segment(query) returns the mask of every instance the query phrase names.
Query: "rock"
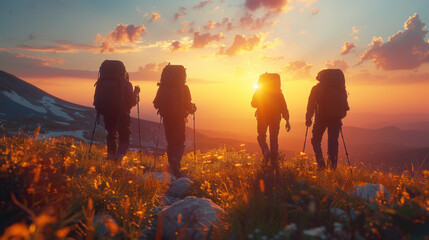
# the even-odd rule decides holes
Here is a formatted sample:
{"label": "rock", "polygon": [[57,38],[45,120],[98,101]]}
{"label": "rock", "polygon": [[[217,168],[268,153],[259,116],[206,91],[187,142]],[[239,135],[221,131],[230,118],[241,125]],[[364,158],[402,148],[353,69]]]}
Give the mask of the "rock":
{"label": "rock", "polygon": [[215,227],[221,223],[221,218],[224,214],[224,210],[210,200],[209,199],[199,198],[189,196],[175,203],[161,211],[157,219],[157,231],[161,233],[160,227],[162,230],[162,239],[175,239],[180,237],[180,239],[207,239],[207,236],[212,232]]}
{"label": "rock", "polygon": [[389,200],[391,196],[387,189],[381,184],[375,184],[367,183],[364,185],[358,185],[354,186],[354,191],[351,193],[355,196],[367,201],[372,202],[376,199],[382,199],[387,201]]}
{"label": "rock", "polygon": [[170,196],[181,198],[183,198],[187,196],[191,189],[193,182],[188,178],[180,178],[174,181],[170,184],[170,188],[167,194]]}
{"label": "rock", "polygon": [[182,198],[181,198],[167,195],[162,197],[161,198],[161,202],[162,202],[166,205],[171,205],[176,202],[182,200]]}

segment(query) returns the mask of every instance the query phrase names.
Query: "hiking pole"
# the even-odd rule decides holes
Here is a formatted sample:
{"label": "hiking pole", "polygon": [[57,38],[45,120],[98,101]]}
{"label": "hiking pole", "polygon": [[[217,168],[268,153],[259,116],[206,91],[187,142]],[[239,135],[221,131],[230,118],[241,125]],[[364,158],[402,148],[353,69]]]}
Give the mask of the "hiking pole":
{"label": "hiking pole", "polygon": [[4,127],[2,122],[0,122],[0,125],[2,129],[3,134],[3,138],[6,143],[6,141],[5,132]]}
{"label": "hiking pole", "polygon": [[196,117],[195,116],[195,111],[193,114],[193,132],[194,148],[194,162],[196,162],[196,134],[195,121]]}
{"label": "hiking pole", "polygon": [[[141,132],[139,112],[139,102],[140,100],[139,93],[137,93],[137,105],[138,121],[138,126],[139,142],[139,150],[140,162],[142,162],[142,149],[141,136]],[[138,87],[137,85],[136,87]]]}
{"label": "hiking pole", "polygon": [[348,163],[350,170],[350,171],[352,175],[351,163],[350,165],[349,155],[347,150],[346,145],[343,134],[342,128],[340,128],[340,131],[344,146],[346,155],[348,162]]}
{"label": "hiking pole", "polygon": [[91,148],[93,143],[93,139],[94,137],[97,124],[97,123],[99,120],[100,115],[98,111],[97,112],[97,113],[95,121],[93,130],[91,139],[90,144],[90,145],[89,149],[88,154],[91,152]]}
{"label": "hiking pole", "polygon": [[306,141],[308,132],[308,128],[309,128],[307,125],[306,130],[304,142],[303,148],[302,152],[304,153],[305,151]]}
{"label": "hiking pole", "polygon": [[156,165],[157,155],[157,154],[159,143],[160,132],[162,120],[162,116],[161,115],[159,125],[157,138],[155,151],[154,152],[154,163],[153,167],[154,169]]}

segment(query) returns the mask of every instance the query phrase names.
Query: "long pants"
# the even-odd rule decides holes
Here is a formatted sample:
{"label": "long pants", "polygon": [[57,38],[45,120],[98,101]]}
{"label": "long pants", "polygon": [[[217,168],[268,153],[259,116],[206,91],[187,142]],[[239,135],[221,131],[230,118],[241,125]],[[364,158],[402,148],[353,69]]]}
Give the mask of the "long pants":
{"label": "long pants", "polygon": [[[277,118],[279,119],[258,119],[257,122],[257,130],[258,134],[257,138],[258,142],[264,156],[266,152],[269,151],[270,153],[272,163],[273,167],[276,163],[277,165],[278,151],[278,137],[280,126],[280,122],[281,118]],[[266,141],[266,135],[267,129],[269,126],[270,142],[270,148],[268,148],[268,145]]]}
{"label": "long pants", "polygon": [[317,163],[321,163],[319,162],[323,161],[323,154],[321,146],[322,138],[324,133],[328,128],[328,152],[329,158],[334,166],[334,170],[337,162],[338,154],[338,140],[339,134],[342,124],[341,120],[322,120],[316,118],[313,128],[312,133],[313,135],[311,141],[314,151]]}
{"label": "long pants", "polygon": [[180,177],[181,175],[180,171],[181,165],[180,163],[181,161],[185,146],[184,147],[185,137],[185,126],[186,128],[185,118],[181,117],[164,117],[163,120],[164,127],[167,144],[167,154],[170,167],[173,173],[176,177]]}
{"label": "long pants", "polygon": [[[105,129],[107,130],[107,141],[108,155],[112,156],[118,154],[125,155],[128,149],[130,140],[129,141],[130,133],[130,115],[122,115],[119,117],[104,116]],[[118,135],[119,137],[119,147],[118,144]]]}

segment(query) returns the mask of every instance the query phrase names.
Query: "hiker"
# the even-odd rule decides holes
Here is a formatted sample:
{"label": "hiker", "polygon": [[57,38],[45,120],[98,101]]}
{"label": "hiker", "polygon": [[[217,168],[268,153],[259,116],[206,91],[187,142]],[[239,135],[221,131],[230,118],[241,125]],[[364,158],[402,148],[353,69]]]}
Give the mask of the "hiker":
{"label": "hiker", "polygon": [[181,166],[180,164],[185,147],[185,137],[186,119],[189,114],[194,114],[196,110],[196,105],[191,102],[191,96],[189,88],[186,84],[186,69],[181,65],[170,65],[170,63],[165,66],[162,72],[158,90],[155,98],[153,102],[155,109],[157,109],[162,119],[164,127],[166,140],[167,140],[167,155],[171,171],[176,178],[180,178],[182,175],[180,170]]}
{"label": "hiker", "polygon": [[[113,60],[105,60],[101,65],[99,71],[99,77],[95,85],[96,87],[93,104],[97,110],[97,114],[101,114],[104,119],[105,128],[107,131],[107,159],[111,160],[120,161],[125,155],[129,147],[130,127],[130,109],[137,104],[140,88],[136,86],[133,92],[133,87],[129,80],[129,76],[124,65],[121,61]],[[119,146],[117,141],[119,134]]]}
{"label": "hiker", "polygon": [[319,72],[316,79],[320,82],[312,88],[308,101],[306,117],[306,126],[309,127],[312,125],[312,118],[315,113],[315,119],[313,128],[311,141],[314,151],[319,170],[323,170],[326,166],[322,151],[321,144],[323,134],[328,128],[328,165],[334,170],[336,169],[338,157],[338,141],[339,135],[342,125],[342,121],[349,109],[345,84],[345,78],[343,72],[339,69],[324,69]]}
{"label": "hiker", "polygon": [[[259,77],[257,88],[252,99],[251,106],[257,109],[255,115],[257,119],[257,132],[258,134],[257,139],[263,155],[264,161],[264,165],[267,165],[270,160],[273,168],[279,174],[278,153],[278,136],[280,128],[281,116],[286,120],[286,129],[288,133],[291,128],[289,121],[289,113],[285,99],[281,89],[280,75],[275,73],[264,73]],[[266,139],[266,133],[269,126],[270,140],[270,146],[269,148]]]}

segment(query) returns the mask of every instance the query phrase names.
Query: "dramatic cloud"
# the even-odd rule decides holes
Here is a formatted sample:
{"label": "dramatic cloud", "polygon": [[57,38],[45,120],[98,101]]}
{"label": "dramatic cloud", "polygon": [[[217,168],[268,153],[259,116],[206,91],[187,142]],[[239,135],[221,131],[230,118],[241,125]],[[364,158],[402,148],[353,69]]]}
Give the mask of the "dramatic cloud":
{"label": "dramatic cloud", "polygon": [[167,62],[163,62],[159,63],[149,63],[144,66],[145,67],[140,66],[137,72],[130,72],[130,77],[133,81],[137,80],[142,81],[158,81],[160,78],[163,68],[169,63]]}
{"label": "dramatic cloud", "polygon": [[361,63],[367,60],[372,60],[377,68],[385,70],[410,69],[418,68],[421,64],[429,62],[429,43],[424,40],[427,33],[426,27],[417,14],[415,14],[407,20],[404,25],[405,31],[399,31],[388,39],[388,41],[384,43],[382,38],[373,38],[371,47],[362,54],[360,63]]}
{"label": "dramatic cloud", "polygon": [[155,21],[161,18],[161,14],[160,16],[159,11],[155,11],[157,12],[152,12],[151,19],[148,21],[151,22]]}
{"label": "dramatic cloud", "polygon": [[344,60],[336,60],[333,62],[332,63],[328,60],[325,64],[326,68],[333,69],[340,69],[344,72],[346,71],[349,66]]}
{"label": "dramatic cloud", "polygon": [[311,16],[314,16],[318,14],[319,13],[319,9],[318,8],[314,8],[312,11]]}
{"label": "dramatic cloud", "polygon": [[221,22],[216,22],[212,20],[209,20],[207,24],[203,27],[204,29],[209,30],[220,28],[225,28],[226,31],[229,31],[233,29],[233,23],[231,22],[231,18],[223,18]]}
{"label": "dramatic cloud", "polygon": [[341,55],[344,55],[349,53],[352,49],[356,47],[357,46],[353,43],[349,42],[345,42],[343,47],[342,48]]}
{"label": "dramatic cloud", "polygon": [[144,25],[138,26],[122,24],[118,24],[114,30],[109,34],[109,39],[114,41],[115,42],[128,42],[126,41],[132,42],[140,37],[141,37],[142,34],[146,32],[146,28]]}
{"label": "dramatic cloud", "polygon": [[178,41],[174,41],[171,45],[171,51],[172,53],[175,52],[179,51],[184,49],[182,44]]}
{"label": "dramatic cloud", "polygon": [[174,18],[177,22],[177,20],[186,16],[186,8],[184,7],[179,7],[178,11],[175,13]]}
{"label": "dramatic cloud", "polygon": [[224,37],[222,33],[216,34],[217,35],[212,35],[209,33],[207,33],[202,35],[201,36],[199,32],[195,32],[194,35],[192,48],[202,48],[204,47],[211,42],[218,41],[222,40]]}
{"label": "dramatic cloud", "polygon": [[245,5],[246,8],[252,11],[254,11],[258,9],[263,7],[264,8],[275,11],[280,11],[287,5],[288,1],[286,0],[246,0]]}
{"label": "dramatic cloud", "polygon": [[212,1],[208,0],[206,1],[200,2],[199,4],[193,7],[193,9],[199,10],[212,3],[213,3]]}
{"label": "dramatic cloud", "polygon": [[282,68],[283,72],[285,72],[289,79],[294,80],[306,79],[311,78],[310,71],[313,66],[312,64],[309,64],[304,61],[297,60],[289,62],[285,67]]}
{"label": "dramatic cloud", "polygon": [[256,34],[247,39],[244,35],[238,34],[234,36],[234,40],[231,46],[225,50],[225,47],[221,47],[219,53],[219,54],[232,56],[242,52],[249,52],[253,50],[262,42],[262,38],[260,34]]}
{"label": "dramatic cloud", "polygon": [[23,78],[45,78],[66,77],[81,78],[92,79],[96,79],[97,75],[96,71],[72,70],[53,67],[51,65],[63,64],[65,60],[57,58],[44,58],[31,56],[27,56],[22,54],[14,54],[7,52],[0,52],[0,69]]}

